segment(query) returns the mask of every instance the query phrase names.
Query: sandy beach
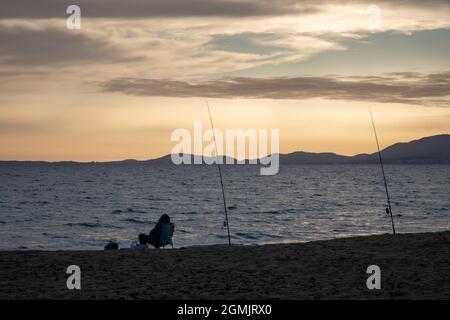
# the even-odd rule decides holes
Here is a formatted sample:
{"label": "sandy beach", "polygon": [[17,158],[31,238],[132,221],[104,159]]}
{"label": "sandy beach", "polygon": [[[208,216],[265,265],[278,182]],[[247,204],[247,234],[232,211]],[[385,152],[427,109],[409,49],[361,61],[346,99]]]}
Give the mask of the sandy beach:
{"label": "sandy beach", "polygon": [[[0,251],[0,299],[450,299],[450,231],[433,233],[365,236],[294,244],[279,244],[259,246],[212,246],[138,251],[127,249],[112,251]],[[81,269],[81,290],[68,290],[66,286],[66,268],[70,265],[78,265]],[[378,265],[381,269],[381,290],[367,290],[366,281],[370,275],[365,271],[369,265]]]}

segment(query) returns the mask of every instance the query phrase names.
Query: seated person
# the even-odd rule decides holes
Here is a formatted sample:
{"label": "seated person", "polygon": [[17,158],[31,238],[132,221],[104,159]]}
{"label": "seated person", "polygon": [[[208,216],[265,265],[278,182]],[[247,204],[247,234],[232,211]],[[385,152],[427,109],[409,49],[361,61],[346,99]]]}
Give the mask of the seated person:
{"label": "seated person", "polygon": [[143,234],[139,234],[139,243],[145,245],[150,244],[153,246],[157,247],[157,243],[160,235],[161,225],[163,224],[170,223],[170,218],[167,214],[163,214],[158,221],[154,228],[150,231],[149,235]]}

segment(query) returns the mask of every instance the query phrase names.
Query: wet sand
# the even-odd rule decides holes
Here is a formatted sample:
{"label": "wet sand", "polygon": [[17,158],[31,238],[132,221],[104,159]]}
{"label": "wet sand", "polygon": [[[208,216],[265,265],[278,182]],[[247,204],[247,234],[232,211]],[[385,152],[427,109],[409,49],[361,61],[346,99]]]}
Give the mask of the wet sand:
{"label": "wet sand", "polygon": [[[450,231],[433,233],[366,236],[291,244],[279,244],[259,246],[213,246],[137,251],[129,249],[109,251],[0,251],[0,299],[450,299]],[[66,268],[70,265],[78,265],[81,269],[81,290],[68,290],[66,286]],[[365,283],[370,275],[365,272],[369,265],[378,265],[381,269],[381,290],[369,290]]]}

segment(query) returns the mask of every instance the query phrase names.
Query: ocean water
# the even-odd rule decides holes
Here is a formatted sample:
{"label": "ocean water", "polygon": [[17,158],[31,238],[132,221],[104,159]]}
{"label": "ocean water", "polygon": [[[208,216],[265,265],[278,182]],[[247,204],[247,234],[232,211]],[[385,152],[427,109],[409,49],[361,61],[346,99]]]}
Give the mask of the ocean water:
{"label": "ocean water", "polygon": [[[0,249],[41,250],[101,249],[110,240],[117,241],[121,247],[129,247],[139,233],[148,233],[162,213],[168,213],[175,224],[174,247],[210,244],[226,244],[227,240],[220,186],[217,169],[213,166],[162,166],[143,164],[58,164],[0,164]],[[246,245],[317,240],[356,235],[378,234],[391,232],[390,218],[385,213],[386,200],[380,167],[375,165],[329,165],[283,166],[276,176],[259,176],[259,166],[235,165],[223,167],[232,243]],[[387,165],[386,169],[397,231],[401,233],[450,230],[450,165]]]}

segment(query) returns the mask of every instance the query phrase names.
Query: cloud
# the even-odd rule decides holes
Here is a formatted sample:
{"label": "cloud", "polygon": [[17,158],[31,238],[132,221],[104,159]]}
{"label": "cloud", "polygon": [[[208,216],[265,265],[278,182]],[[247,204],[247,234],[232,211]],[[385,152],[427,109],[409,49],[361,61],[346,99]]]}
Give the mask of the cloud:
{"label": "cloud", "polygon": [[[255,16],[268,16],[292,14],[308,14],[320,11],[320,7],[313,5],[314,1],[276,0],[278,1],[266,0],[152,0],[130,0],[126,1],[118,0],[79,0],[75,2],[82,9],[82,16],[100,18],[137,18],[160,17],[225,16],[232,17]],[[1,0],[0,5],[0,19],[27,18],[64,18],[67,6],[74,4],[73,1],[49,0],[40,1],[30,0]]]}
{"label": "cloud", "polygon": [[[218,76],[268,65],[290,64],[306,60],[324,51],[343,51],[342,39],[363,39],[370,33],[366,23],[369,15],[366,11],[369,1],[255,0],[132,0],[128,1],[110,0],[100,0],[96,1],[80,0],[76,2],[81,8],[81,31],[65,30],[66,7],[74,2],[63,0],[5,0],[0,2],[0,42],[11,44],[0,48],[2,62],[31,65],[35,54],[35,65],[57,62],[121,62],[141,58],[141,64],[119,66],[121,70],[134,68],[130,74],[135,75],[138,70],[147,70],[153,79],[166,75],[170,77],[182,74],[184,78]],[[399,30],[404,33],[418,30],[450,27],[447,10],[449,5],[442,1],[432,1],[423,6],[418,0],[407,6],[404,1],[381,0],[377,2],[382,11],[382,31]]]}
{"label": "cloud", "polygon": [[157,79],[118,78],[105,82],[98,83],[103,91],[114,92],[120,92],[126,94],[140,96],[187,97],[222,98],[275,99],[303,99],[316,98],[346,100],[354,100],[372,102],[398,103],[422,105],[429,105],[450,106],[450,71],[441,73],[423,74],[405,72],[373,77],[304,76],[292,77],[256,78],[244,77],[230,78],[198,82],[196,83],[181,81]]}
{"label": "cloud", "polygon": [[0,119],[0,134],[6,135],[13,134],[17,135],[24,134],[24,135],[29,134],[55,133],[59,130],[64,128],[64,125],[58,122],[51,120],[40,120],[32,119],[34,120],[26,119]]}
{"label": "cloud", "polygon": [[44,65],[62,63],[106,62],[130,61],[138,58],[130,56],[123,50],[101,39],[95,39],[83,33],[73,32],[64,28],[35,28],[33,29],[20,26],[5,28],[0,28],[0,43],[7,44],[0,47],[0,60],[3,64],[30,65]]}
{"label": "cloud", "polygon": [[[126,2],[117,0],[77,1],[82,9],[82,30],[65,30],[65,6],[74,2],[59,0],[28,1],[24,0],[12,1],[0,1],[0,41],[6,45],[0,47],[1,72],[28,71],[34,69],[63,72],[68,67],[73,75],[71,81],[95,74],[97,79],[108,79],[116,77],[129,77],[158,79],[164,77],[186,81],[234,76],[263,76],[336,73],[347,74],[371,74],[399,70],[408,70],[417,65],[426,67],[418,71],[447,70],[445,52],[440,46],[435,49],[434,43],[445,43],[431,34],[422,38],[436,39],[431,45],[408,34],[423,29],[442,28],[442,37],[446,36],[450,26],[447,11],[440,8],[449,4],[439,1],[433,1],[425,6],[417,2],[417,7],[406,5],[404,1],[377,1],[382,10],[382,26],[376,48],[381,48],[381,53],[374,54],[373,34],[367,30],[367,3],[358,1],[266,0],[151,0],[131,0]],[[418,44],[405,48],[414,53],[404,58],[404,49],[394,56],[391,51],[396,47],[382,41],[383,39],[394,40],[397,29],[407,43]],[[434,51],[445,58],[438,59],[428,51]],[[404,60],[407,67],[396,65]],[[3,73],[0,78],[6,78],[9,73]],[[366,57],[372,62],[367,67]]]}
{"label": "cloud", "polygon": [[[150,75],[155,78],[164,76],[190,78],[202,77],[245,69],[266,64],[278,64],[307,59],[318,52],[325,50],[337,49],[340,45],[308,35],[268,32],[239,32],[240,26],[227,24],[227,29],[232,34],[224,34],[224,25],[216,21],[181,23],[175,19],[163,24],[153,21],[93,21],[82,24],[81,30],[67,30],[63,21],[56,20],[42,21],[0,21],[0,41],[9,45],[0,47],[0,62],[12,69],[3,72],[32,67],[42,68],[48,65],[60,64],[59,67],[91,64],[98,76],[99,70],[110,78],[111,74],[119,70],[130,75],[141,77]],[[109,68],[99,69],[107,63]]]}
{"label": "cloud", "polygon": [[281,45],[276,44],[284,39],[283,35],[274,33],[257,33],[245,32],[247,33],[223,34],[213,35],[211,40],[205,45],[213,50],[219,50],[231,52],[253,53],[254,54],[267,55],[278,52],[295,51],[285,44]]}
{"label": "cloud", "polygon": [[[201,17],[212,16],[235,17],[292,15],[307,15],[319,12],[327,5],[334,5],[340,7],[347,5],[368,5],[374,2],[370,0],[363,1],[359,0],[336,1],[326,0],[216,0],[130,0],[126,1],[120,0],[79,0],[74,3],[81,7],[83,16],[98,18],[138,18],[161,17]],[[0,19],[10,19],[21,18],[31,19],[65,18],[65,8],[75,2],[67,0],[1,0],[0,5]],[[448,5],[448,0],[435,0],[431,1],[413,0],[406,2],[402,0],[379,0],[374,3],[380,6],[394,6],[430,8],[442,7]]]}

